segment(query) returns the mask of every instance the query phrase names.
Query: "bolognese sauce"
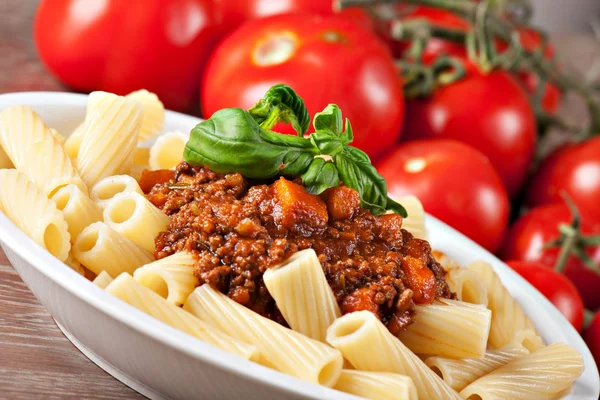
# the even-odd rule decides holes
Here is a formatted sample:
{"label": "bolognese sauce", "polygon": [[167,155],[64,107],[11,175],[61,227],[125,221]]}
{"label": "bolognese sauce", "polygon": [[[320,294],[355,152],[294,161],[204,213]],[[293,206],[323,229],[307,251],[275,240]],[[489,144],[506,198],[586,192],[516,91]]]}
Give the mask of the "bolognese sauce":
{"label": "bolognese sauce", "polygon": [[195,273],[201,284],[206,283],[256,312],[285,325],[285,321],[268,292],[262,278],[263,272],[301,250],[312,248],[318,256],[329,284],[343,313],[364,310],[371,311],[381,319],[392,333],[399,333],[414,320],[414,303],[431,303],[438,297],[455,298],[445,282],[443,268],[433,259],[429,242],[415,238],[402,227],[402,217],[396,214],[375,215],[361,207],[358,192],[343,186],[329,189],[319,196],[309,194],[298,180],[292,182],[282,177],[270,182],[251,181],[238,173],[219,174],[201,166],[191,166],[183,161],[177,168],[174,176],[163,175],[158,179],[166,182],[146,182],[147,187],[153,186],[148,195],[149,200],[172,218],[169,227],[156,238],[156,258],[160,259],[180,251],[190,251],[196,255]]}

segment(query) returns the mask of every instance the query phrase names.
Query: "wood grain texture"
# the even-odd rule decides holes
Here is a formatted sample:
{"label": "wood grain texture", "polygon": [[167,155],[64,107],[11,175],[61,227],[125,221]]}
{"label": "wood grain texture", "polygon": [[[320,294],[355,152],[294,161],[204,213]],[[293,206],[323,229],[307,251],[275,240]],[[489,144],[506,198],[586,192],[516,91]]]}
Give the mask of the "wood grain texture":
{"label": "wood grain texture", "polygon": [[[102,371],[77,350],[61,333],[46,310],[39,303],[9,264],[4,254],[0,249],[0,399],[62,399],[66,398],[105,399],[121,398],[126,399],[138,399],[143,397]],[[32,39],[32,20],[38,0],[0,0],[0,93],[35,90],[52,91],[63,91],[67,90],[47,72],[39,60]],[[581,70],[588,68],[594,58],[600,55],[600,46],[591,37],[554,37],[558,52],[568,63]],[[578,121],[582,108],[576,104],[567,103],[563,108]]]}

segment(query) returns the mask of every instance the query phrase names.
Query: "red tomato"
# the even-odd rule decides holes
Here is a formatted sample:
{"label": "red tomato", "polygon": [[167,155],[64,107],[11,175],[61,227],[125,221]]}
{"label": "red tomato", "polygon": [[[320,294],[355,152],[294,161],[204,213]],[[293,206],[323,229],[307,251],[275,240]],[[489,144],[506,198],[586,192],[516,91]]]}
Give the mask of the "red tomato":
{"label": "red tomato", "polygon": [[[560,237],[558,227],[560,223],[570,224],[572,219],[571,213],[566,205],[561,203],[536,207],[516,221],[510,229],[504,242],[500,257],[505,260],[518,260],[530,262],[537,262],[551,269],[555,266],[560,250],[559,248],[542,249],[545,244]],[[594,310],[600,307],[600,275],[589,269],[576,257],[570,256],[567,261],[564,273],[574,284],[580,292],[586,307]],[[600,222],[590,219],[584,214],[582,221],[582,234],[600,234]],[[600,263],[600,246],[586,248],[586,252],[596,263]]]}
{"label": "red tomato", "polygon": [[[542,106],[545,111],[551,114],[556,113],[561,100],[561,91],[555,86],[546,82],[544,89],[544,93],[542,97]],[[524,27],[519,27],[518,30],[519,31],[521,44],[525,50],[534,51],[541,49],[542,43],[542,38],[538,32],[530,28]],[[536,74],[526,71],[517,72],[518,79],[523,83],[525,88],[532,96],[536,94],[538,82],[538,78]],[[555,51],[551,43],[548,43],[544,51],[544,58],[549,60],[554,57]]]}
{"label": "red tomato", "polygon": [[[469,29],[470,24],[465,20],[453,13],[448,11],[433,7],[423,6],[408,6],[404,5],[400,10],[401,15],[400,20],[404,22],[408,22],[418,20],[422,20],[440,27],[465,31]],[[433,37],[428,42],[423,53],[424,57],[432,56],[436,56],[441,54],[464,55],[465,53],[464,45],[456,43],[451,41]],[[411,44],[407,41],[396,41],[392,49],[395,57],[401,57]]]}
{"label": "red tomato", "polygon": [[108,0],[98,1],[59,0],[42,0],[36,15],[34,31],[37,48],[44,64],[65,84],[82,91],[102,90],[122,94],[144,88],[156,93],[169,109],[185,110],[194,102],[204,65],[212,48],[222,33],[221,20],[215,2],[207,0],[159,0],[137,1]]}
{"label": "red tomato", "polygon": [[317,1],[311,0],[289,0],[283,1],[261,0],[228,0],[222,2],[223,15],[226,25],[232,29],[249,20],[264,18],[269,16],[290,13],[304,13],[324,16],[333,14],[332,0],[321,0]]}
{"label": "red tomato", "polygon": [[596,314],[591,323],[587,328],[583,335],[583,337],[593,356],[595,360],[597,365],[600,366],[600,312]]}
{"label": "red tomato", "polygon": [[534,262],[512,261],[507,261],[506,264],[508,265],[541,292],[569,321],[577,331],[581,332],[583,326],[584,314],[584,308],[582,299],[577,289],[570,280],[561,274],[540,264]]}
{"label": "red tomato", "polygon": [[247,23],[225,39],[218,47],[210,59],[202,87],[201,100],[204,116],[208,117],[221,108],[230,107],[250,108],[273,84],[284,83],[292,86],[303,99],[311,116],[321,111],[330,103],[337,104],[352,124],[354,135],[353,145],[367,152],[371,157],[376,158],[392,146],[399,138],[403,112],[403,97],[391,55],[373,33],[340,17],[323,17],[304,15],[281,15]]}
{"label": "red tomato", "polygon": [[486,155],[497,170],[511,197],[518,192],[525,180],[530,167],[536,144],[536,126],[535,117],[526,94],[510,74],[502,71],[495,71],[485,76],[476,69],[470,68],[467,77],[451,85],[439,88],[429,98],[408,100],[403,137],[406,139],[441,138],[458,140],[474,147]]}
{"label": "red tomato", "polygon": [[492,252],[497,251],[508,223],[509,199],[498,175],[486,157],[471,147],[453,140],[421,140],[402,144],[378,164],[378,170],[387,181],[389,193],[395,198],[412,194],[420,199],[426,211],[458,230]]}
{"label": "red tomato", "polygon": [[583,213],[587,214],[595,219],[600,221],[600,137],[596,137],[578,144],[572,144],[562,147],[548,157],[542,164],[532,180],[527,193],[527,205],[533,206],[561,201],[561,192],[567,193]]}

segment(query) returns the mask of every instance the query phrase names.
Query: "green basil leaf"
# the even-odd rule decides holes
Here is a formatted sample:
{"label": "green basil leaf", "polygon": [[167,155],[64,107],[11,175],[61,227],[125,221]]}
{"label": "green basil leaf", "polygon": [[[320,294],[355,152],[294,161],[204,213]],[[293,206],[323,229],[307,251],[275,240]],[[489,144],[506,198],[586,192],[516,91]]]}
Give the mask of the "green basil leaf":
{"label": "green basil leaf", "polygon": [[313,161],[306,172],[302,176],[302,182],[308,192],[317,195],[330,188],[339,186],[340,180],[337,168],[333,163],[317,156]]}
{"label": "green basil leaf", "polygon": [[269,130],[280,122],[290,123],[299,136],[303,136],[308,130],[310,123],[310,117],[303,101],[290,86],[282,84],[272,86],[260,101],[253,107],[248,110],[250,114],[262,128]]}
{"label": "green basil leaf", "polygon": [[193,165],[205,165],[216,172],[223,173],[238,172],[247,177],[261,179],[273,177],[279,174],[294,177],[302,176],[313,160],[314,156],[318,154],[318,150],[310,140],[302,137],[280,134],[263,129],[247,111],[237,108],[219,110],[209,119],[200,123],[192,130],[184,151],[184,160]]}
{"label": "green basil leaf", "polygon": [[345,123],[345,129],[344,134],[345,144],[349,144],[353,142],[354,137],[353,136],[353,132],[349,119],[346,118]]}
{"label": "green basil leaf", "polygon": [[340,138],[331,134],[327,131],[317,131],[309,136],[309,138],[314,145],[318,148],[320,154],[329,156],[334,157],[338,154],[344,150],[345,144]]}
{"label": "green basil leaf", "polygon": [[315,114],[313,121],[313,126],[316,132],[323,131],[328,132],[338,137],[342,135],[343,123],[342,114],[338,106],[334,104],[329,104],[322,112]]}
{"label": "green basil leaf", "polygon": [[345,185],[354,189],[359,193],[361,200],[361,206],[370,210],[373,214],[378,215],[384,214],[388,208],[388,202],[394,212],[406,217],[406,211],[396,202],[388,198],[386,182],[371,163],[368,156],[360,150],[351,146],[347,146],[342,153],[335,158],[335,162],[342,181]]}

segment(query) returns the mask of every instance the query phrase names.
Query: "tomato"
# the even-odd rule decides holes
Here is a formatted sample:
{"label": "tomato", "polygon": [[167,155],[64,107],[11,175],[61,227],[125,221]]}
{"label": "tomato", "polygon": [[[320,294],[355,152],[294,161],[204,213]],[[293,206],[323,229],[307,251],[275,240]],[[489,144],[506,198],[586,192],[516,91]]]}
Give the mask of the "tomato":
{"label": "tomato", "polygon": [[332,0],[321,0],[317,1],[311,0],[288,0],[284,1],[256,0],[228,0],[222,2],[221,7],[223,11],[224,20],[227,26],[234,28],[247,21],[286,13],[307,13],[324,16],[333,14]]}
{"label": "tomato", "polygon": [[594,358],[597,365],[600,366],[600,312],[596,314],[591,323],[587,328],[583,335],[584,339]]}
{"label": "tomato", "polygon": [[[542,106],[545,111],[552,114],[556,113],[560,104],[561,96],[560,90],[554,84],[546,83],[544,86],[544,92],[542,96]],[[532,51],[540,51],[543,44],[541,35],[536,31],[527,27],[519,27],[518,30],[520,37],[521,44],[525,50]],[[518,71],[517,76],[531,96],[536,95],[538,83],[538,78],[536,74],[529,71]],[[551,43],[547,43],[544,50],[544,58],[550,60],[554,57],[555,51]]]}
{"label": "tomato", "polygon": [[377,165],[379,172],[387,180],[389,194],[395,198],[411,194],[419,198],[427,212],[440,219],[472,239],[493,253],[499,247],[507,226],[509,209],[509,200],[498,174],[484,155],[471,147],[457,141],[449,140],[420,140],[406,143],[399,146]]}
{"label": "tomato", "polygon": [[303,98],[310,115],[321,111],[330,103],[336,103],[352,124],[354,135],[353,145],[367,152],[371,157],[376,158],[396,143],[399,137],[403,113],[403,96],[392,58],[385,46],[369,31],[340,17],[324,17],[288,14],[248,22],[225,39],[218,47],[210,59],[201,93],[201,101],[204,116],[208,117],[221,108],[230,107],[250,108],[273,84],[282,83],[290,85]]}
{"label": "tomato", "polygon": [[213,0],[158,0],[136,1],[107,0],[99,1],[59,0],[42,0],[35,16],[34,34],[38,51],[42,60],[51,72],[66,85],[81,91],[103,90],[121,94],[144,88],[156,93],[168,108],[186,111],[195,100],[204,65],[212,49],[223,33],[219,12]]}
{"label": "tomato", "polygon": [[596,137],[578,144],[570,144],[560,148],[544,160],[532,179],[527,192],[527,205],[533,206],[561,201],[561,193],[565,192],[569,195],[582,212],[600,221],[600,137]]}
{"label": "tomato", "polygon": [[[549,268],[554,268],[560,251],[559,248],[542,249],[545,244],[560,237],[558,226],[562,223],[570,225],[572,218],[571,212],[564,203],[557,203],[534,208],[515,222],[510,229],[505,239],[501,253],[501,258],[505,260],[518,260],[539,263]],[[600,308],[600,275],[589,269],[577,258],[573,256],[569,256],[563,273],[573,282],[580,292],[586,307],[594,310]],[[592,219],[584,213],[581,230],[583,234],[600,234],[600,221]],[[586,252],[596,263],[600,263],[600,246],[586,247]]]}
{"label": "tomato", "polygon": [[584,308],[582,299],[577,289],[570,280],[561,274],[540,264],[534,262],[512,261],[507,261],[506,263],[543,294],[567,319],[577,331],[581,332],[583,326],[584,316]]}
{"label": "tomato", "polygon": [[436,89],[429,98],[408,100],[403,136],[405,140],[428,138],[441,138],[458,140],[474,147],[486,155],[497,170],[511,196],[517,194],[525,180],[532,161],[536,143],[536,129],[535,116],[524,91],[511,75],[502,71],[495,71],[485,76],[475,68],[470,68],[467,76],[454,84]]}
{"label": "tomato", "polygon": [[[417,20],[422,20],[440,27],[451,29],[467,31],[471,25],[467,21],[453,13],[448,11],[433,7],[423,6],[404,6],[400,11],[401,15],[400,20],[404,22],[409,22]],[[429,39],[423,53],[425,57],[443,54],[452,54],[465,55],[464,45],[447,40],[434,37]],[[410,41],[396,41],[392,49],[395,57],[401,57],[410,45]]]}

